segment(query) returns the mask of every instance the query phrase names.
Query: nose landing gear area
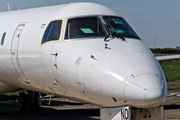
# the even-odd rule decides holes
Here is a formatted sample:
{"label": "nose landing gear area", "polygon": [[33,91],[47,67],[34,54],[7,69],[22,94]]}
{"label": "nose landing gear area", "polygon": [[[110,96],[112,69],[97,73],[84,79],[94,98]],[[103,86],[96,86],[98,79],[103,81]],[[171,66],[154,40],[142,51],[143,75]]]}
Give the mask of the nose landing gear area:
{"label": "nose landing gear area", "polygon": [[156,107],[148,109],[132,108],[128,106],[124,107],[114,108],[107,108],[101,109],[101,120],[148,120],[146,119],[153,120],[164,120],[164,108],[163,106],[159,107]]}
{"label": "nose landing gear area", "polygon": [[39,93],[30,91],[26,91],[28,92],[28,94],[22,93],[20,93],[18,101],[18,105],[20,112],[35,111],[39,111],[40,109],[41,102],[40,100]]}
{"label": "nose landing gear area", "polygon": [[[13,107],[12,105],[7,104],[7,101],[0,102],[0,120],[26,120],[24,119],[33,120],[51,120],[49,119],[59,120],[100,120],[100,110],[101,108],[97,106],[89,104],[83,104],[80,102],[67,99],[63,98],[52,97],[51,103],[52,104],[48,105],[49,101],[49,97],[42,97],[41,100],[42,104],[41,109],[42,107],[42,111],[32,112],[34,111],[26,112],[19,112],[19,108],[17,106]],[[164,109],[165,107],[165,120],[176,120],[180,118],[180,103],[179,105],[180,97],[178,96],[168,96],[166,100],[164,104],[165,104]],[[10,102],[12,102],[13,101],[9,101],[8,103],[15,104]],[[172,93],[168,93],[168,95],[172,95]],[[171,105],[173,103],[178,103],[175,105],[176,104]],[[178,92],[175,93],[179,93],[178,95],[180,94],[179,90]],[[5,103],[4,104],[4,105],[1,104]],[[153,119],[148,119],[151,120]]]}

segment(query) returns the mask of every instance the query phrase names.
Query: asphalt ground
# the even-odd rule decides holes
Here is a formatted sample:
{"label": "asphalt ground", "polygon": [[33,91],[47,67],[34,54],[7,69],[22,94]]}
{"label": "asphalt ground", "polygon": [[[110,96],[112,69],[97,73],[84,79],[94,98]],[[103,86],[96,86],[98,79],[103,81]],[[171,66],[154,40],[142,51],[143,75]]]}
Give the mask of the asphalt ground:
{"label": "asphalt ground", "polygon": [[167,97],[165,103],[164,102],[165,116],[165,120],[178,120],[178,119],[180,120],[180,91],[168,91]]}
{"label": "asphalt ground", "polygon": [[[19,111],[17,107],[13,107],[10,105],[14,103],[13,102],[6,106],[0,107],[0,120],[100,120],[100,107],[89,104],[83,104],[77,101],[73,101],[68,99],[63,98],[59,98],[53,97],[50,105],[48,105],[49,101],[49,99],[47,96],[46,98],[42,98],[42,109],[41,111],[31,112],[23,112],[25,113],[19,112]],[[180,119],[180,91],[170,91],[172,92],[168,92],[168,95],[166,100],[164,104],[165,112],[165,120],[176,120]]]}

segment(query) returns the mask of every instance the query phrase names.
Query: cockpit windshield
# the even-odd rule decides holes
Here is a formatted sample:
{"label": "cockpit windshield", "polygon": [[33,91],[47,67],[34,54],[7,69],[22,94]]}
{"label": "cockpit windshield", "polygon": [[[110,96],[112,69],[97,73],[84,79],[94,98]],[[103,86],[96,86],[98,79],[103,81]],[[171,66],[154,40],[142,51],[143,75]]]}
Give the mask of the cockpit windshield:
{"label": "cockpit windshield", "polygon": [[65,39],[83,38],[86,37],[105,37],[106,40],[110,35],[118,37],[124,40],[126,39],[123,37],[128,37],[139,38],[138,36],[126,22],[123,18],[118,17],[106,16],[93,16],[89,17],[71,18],[67,21],[67,23],[65,35]]}
{"label": "cockpit windshield", "polygon": [[102,25],[100,21],[97,17],[85,17],[81,18],[73,18],[68,20],[67,25],[65,37],[65,39],[77,38],[88,37],[99,37],[103,36],[102,37],[106,36],[105,33],[104,28],[103,30]]}
{"label": "cockpit windshield", "polygon": [[139,38],[138,36],[126,22],[125,20],[119,17],[114,17],[106,16],[108,17],[103,17],[104,21],[105,21],[106,25],[107,26],[117,35],[123,37],[130,37]]}

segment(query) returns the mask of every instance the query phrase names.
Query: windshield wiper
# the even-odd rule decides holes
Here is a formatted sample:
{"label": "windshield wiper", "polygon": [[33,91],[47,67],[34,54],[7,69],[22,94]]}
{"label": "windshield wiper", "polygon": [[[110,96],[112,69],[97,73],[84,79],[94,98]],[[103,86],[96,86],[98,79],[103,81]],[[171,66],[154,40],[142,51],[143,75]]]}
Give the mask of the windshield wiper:
{"label": "windshield wiper", "polygon": [[115,36],[121,38],[124,42],[125,40],[126,39],[122,36],[119,36],[119,35],[115,33]]}
{"label": "windshield wiper", "polygon": [[104,39],[105,42],[107,38],[108,38],[111,34],[114,40],[114,38],[113,33],[111,29],[107,26],[106,27],[107,31],[108,29],[108,34]]}
{"label": "windshield wiper", "polygon": [[111,35],[113,38],[114,40],[114,36],[115,36],[122,39],[124,42],[125,40],[126,39],[122,36],[119,36],[117,33],[113,32],[113,31],[107,23],[106,22],[105,26],[108,32],[108,34],[104,39],[105,42],[107,38]]}

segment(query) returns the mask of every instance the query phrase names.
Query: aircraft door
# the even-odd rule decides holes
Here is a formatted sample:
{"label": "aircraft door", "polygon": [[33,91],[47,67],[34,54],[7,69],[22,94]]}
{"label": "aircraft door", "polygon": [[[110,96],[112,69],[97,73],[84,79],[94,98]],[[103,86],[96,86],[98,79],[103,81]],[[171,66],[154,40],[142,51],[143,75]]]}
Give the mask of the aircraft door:
{"label": "aircraft door", "polygon": [[28,84],[29,84],[29,82],[25,75],[24,74],[21,68],[19,60],[18,51],[18,47],[21,36],[21,34],[25,26],[25,24],[20,24],[16,29],[13,36],[11,44],[11,54],[12,62],[17,73],[19,77],[19,81],[20,80]]}

